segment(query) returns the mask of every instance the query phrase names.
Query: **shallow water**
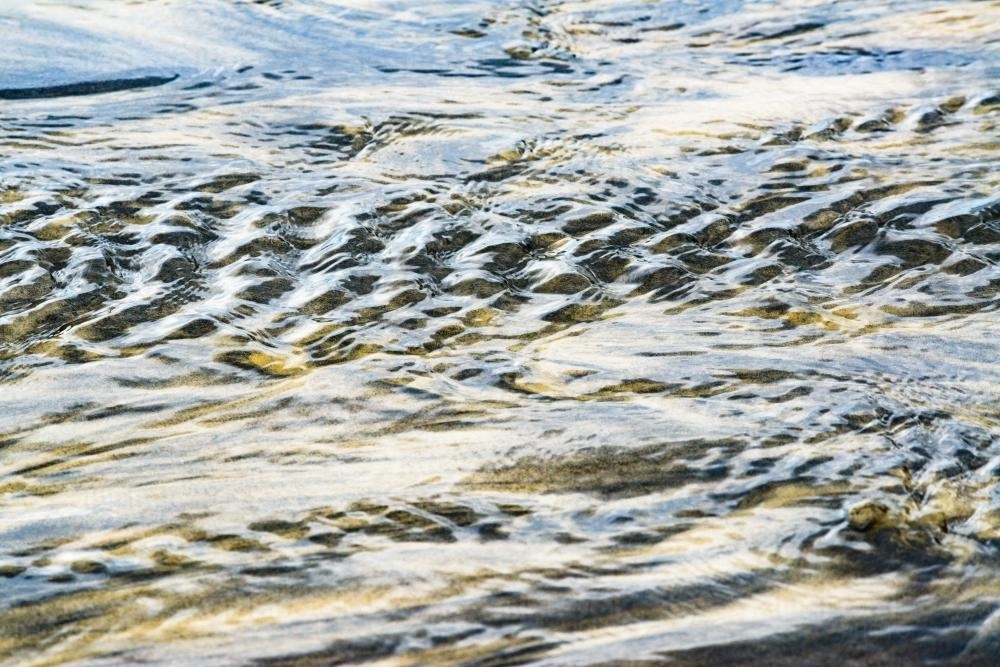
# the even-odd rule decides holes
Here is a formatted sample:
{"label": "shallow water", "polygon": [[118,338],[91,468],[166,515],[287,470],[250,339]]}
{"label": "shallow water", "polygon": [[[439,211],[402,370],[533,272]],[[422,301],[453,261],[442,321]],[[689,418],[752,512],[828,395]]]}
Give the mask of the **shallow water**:
{"label": "shallow water", "polygon": [[0,660],[3,664],[392,665],[771,664],[991,664],[1000,643],[1000,370],[1000,172],[1000,2],[535,0],[408,3],[352,0],[92,2],[0,3],[0,333]]}

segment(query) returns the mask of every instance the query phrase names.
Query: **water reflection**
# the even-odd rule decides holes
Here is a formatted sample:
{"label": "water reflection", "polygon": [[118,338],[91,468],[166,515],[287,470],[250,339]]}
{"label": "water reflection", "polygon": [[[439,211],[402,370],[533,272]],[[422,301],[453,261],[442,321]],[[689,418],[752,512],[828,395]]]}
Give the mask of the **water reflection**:
{"label": "water reflection", "polygon": [[991,664],[996,651],[997,429],[996,317],[1000,215],[996,170],[995,8],[983,3],[761,3],[481,2],[423,5],[301,1],[260,3],[188,2],[0,7],[11,53],[0,74],[0,466],[0,655],[12,663],[391,664],[789,663],[811,654],[816,664]]}

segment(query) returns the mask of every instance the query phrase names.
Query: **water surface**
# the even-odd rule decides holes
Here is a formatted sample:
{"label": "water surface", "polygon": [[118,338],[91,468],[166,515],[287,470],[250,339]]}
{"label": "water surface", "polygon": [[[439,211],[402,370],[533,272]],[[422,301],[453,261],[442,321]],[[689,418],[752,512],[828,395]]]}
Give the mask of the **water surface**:
{"label": "water surface", "polygon": [[0,395],[0,660],[2,664],[383,665],[786,664],[991,664],[1000,646],[1000,406],[1000,172],[1000,2],[482,0],[462,1],[82,2],[0,3]]}

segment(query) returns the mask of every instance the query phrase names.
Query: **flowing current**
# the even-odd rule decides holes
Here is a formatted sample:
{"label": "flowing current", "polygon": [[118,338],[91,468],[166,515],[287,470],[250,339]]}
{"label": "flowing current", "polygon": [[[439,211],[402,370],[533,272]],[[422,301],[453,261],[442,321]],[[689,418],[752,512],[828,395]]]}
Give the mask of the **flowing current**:
{"label": "flowing current", "polygon": [[272,0],[0,1],[0,665],[660,665],[995,665],[1000,643],[1000,1],[818,0]]}

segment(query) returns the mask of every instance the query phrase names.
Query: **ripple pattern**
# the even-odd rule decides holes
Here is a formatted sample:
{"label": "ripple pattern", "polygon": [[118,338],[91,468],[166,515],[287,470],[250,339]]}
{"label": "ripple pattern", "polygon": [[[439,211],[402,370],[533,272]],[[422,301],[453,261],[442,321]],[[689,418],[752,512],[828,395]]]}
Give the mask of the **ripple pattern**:
{"label": "ripple pattern", "polygon": [[767,664],[993,664],[998,646],[996,572],[1000,534],[1000,345],[1000,196],[996,30],[1000,6],[991,2],[618,2],[591,0],[443,3],[174,1],[3,9],[0,26],[16,26],[0,87],[0,664],[398,665]]}

